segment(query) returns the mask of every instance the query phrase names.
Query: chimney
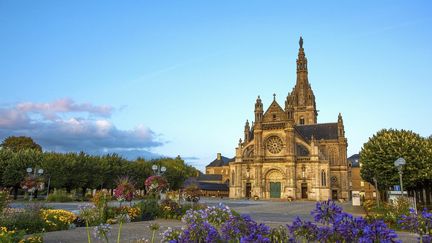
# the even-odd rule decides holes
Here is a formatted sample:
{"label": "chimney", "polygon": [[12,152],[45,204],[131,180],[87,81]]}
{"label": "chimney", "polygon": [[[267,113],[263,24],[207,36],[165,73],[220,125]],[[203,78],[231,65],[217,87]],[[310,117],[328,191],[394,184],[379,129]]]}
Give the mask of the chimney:
{"label": "chimney", "polygon": [[221,160],[221,153],[217,153],[217,160]]}

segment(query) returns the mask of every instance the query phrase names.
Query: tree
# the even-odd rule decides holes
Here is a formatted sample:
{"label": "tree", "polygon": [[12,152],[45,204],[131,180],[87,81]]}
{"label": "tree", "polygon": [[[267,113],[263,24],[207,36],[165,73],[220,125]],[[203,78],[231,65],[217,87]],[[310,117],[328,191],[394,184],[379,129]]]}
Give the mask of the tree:
{"label": "tree", "polygon": [[376,134],[366,143],[363,146],[360,153],[360,160],[362,164],[361,171],[362,178],[372,184],[374,176],[378,182],[378,186],[380,190],[385,190],[394,185],[399,185],[399,176],[397,168],[394,165],[394,161],[401,157],[406,160],[406,164],[403,168],[403,179],[404,187],[411,189],[416,187],[422,184],[426,181],[432,179],[431,165],[432,161],[430,160],[432,152],[428,145],[428,140],[413,132],[405,130],[383,129]]}
{"label": "tree", "polygon": [[14,199],[17,199],[18,190],[20,187],[21,183],[24,179],[27,174],[26,169],[29,167],[34,168],[40,165],[42,157],[42,155],[39,151],[33,150],[22,150],[15,153],[10,159],[5,168],[2,178],[4,185],[8,187],[12,187],[14,191]]}
{"label": "tree", "polygon": [[9,137],[8,137],[2,142],[1,147],[9,149],[15,152],[16,152],[27,149],[31,149],[36,150],[40,152],[42,151],[42,149],[40,145],[34,142],[32,138],[23,136],[15,137],[17,136],[11,136]]}
{"label": "tree", "polygon": [[14,154],[11,150],[7,149],[0,149],[0,188],[4,186],[5,186],[5,184],[3,180],[3,176],[7,166],[10,164],[14,155]]}
{"label": "tree", "polygon": [[167,169],[164,175],[167,179],[171,190],[177,190],[182,187],[184,181],[188,178],[195,175],[197,170],[193,167],[188,165],[179,157],[178,157],[174,159],[170,158],[160,159],[154,161],[155,163],[166,167]]}

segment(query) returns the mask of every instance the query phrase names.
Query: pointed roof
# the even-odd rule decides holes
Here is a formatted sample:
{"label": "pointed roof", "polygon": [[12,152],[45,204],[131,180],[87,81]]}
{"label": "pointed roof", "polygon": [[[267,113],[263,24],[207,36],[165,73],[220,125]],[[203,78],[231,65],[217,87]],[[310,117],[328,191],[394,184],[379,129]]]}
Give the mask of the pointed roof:
{"label": "pointed roof", "polygon": [[272,103],[271,103],[269,107],[264,114],[263,119],[264,122],[284,121],[287,120],[286,114],[282,108],[277,102],[274,94],[274,99]]}
{"label": "pointed roof", "polygon": [[279,105],[275,99],[274,99],[270,106],[269,107],[266,111],[264,115],[264,116],[268,113],[272,113],[279,112],[277,113],[281,112],[284,113],[284,111],[280,105]]}

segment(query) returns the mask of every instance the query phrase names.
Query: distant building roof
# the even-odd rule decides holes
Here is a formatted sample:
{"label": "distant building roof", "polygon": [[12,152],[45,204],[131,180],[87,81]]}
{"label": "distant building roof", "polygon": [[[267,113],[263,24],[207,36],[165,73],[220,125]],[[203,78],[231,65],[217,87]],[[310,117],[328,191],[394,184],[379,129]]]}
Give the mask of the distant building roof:
{"label": "distant building roof", "polygon": [[214,160],[205,167],[215,167],[228,166],[229,164],[229,162],[234,161],[234,158],[231,159],[223,156],[219,153],[217,153],[217,156],[215,160]]}
{"label": "distant building roof", "polygon": [[351,162],[351,167],[359,167],[359,161],[360,157],[359,154],[354,154],[348,158],[347,159],[350,164]]}
{"label": "distant building roof", "polygon": [[212,183],[202,182],[198,182],[198,185],[199,189],[203,190],[212,191],[229,191],[229,186],[228,188],[227,184],[221,183]]}
{"label": "distant building roof", "polygon": [[183,184],[183,188],[185,188],[192,185],[196,185],[199,189],[203,190],[212,191],[229,191],[229,188],[227,184],[225,183],[213,183],[209,182],[199,181],[194,177],[190,177],[192,178],[188,178]]}
{"label": "distant building roof", "polygon": [[198,181],[222,181],[222,175],[220,174],[200,174],[197,178]]}
{"label": "distant building roof", "polygon": [[302,125],[296,125],[295,127],[299,134],[304,137],[304,138],[309,140],[313,137],[318,140],[325,139],[323,140],[332,139],[337,139],[338,137],[338,123],[324,123],[324,124]]}

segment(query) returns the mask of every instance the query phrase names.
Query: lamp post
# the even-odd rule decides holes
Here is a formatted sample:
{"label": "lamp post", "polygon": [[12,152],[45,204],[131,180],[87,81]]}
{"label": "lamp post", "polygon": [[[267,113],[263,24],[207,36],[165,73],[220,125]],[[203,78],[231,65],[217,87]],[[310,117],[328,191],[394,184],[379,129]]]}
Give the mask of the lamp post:
{"label": "lamp post", "polygon": [[155,164],[152,167],[152,169],[155,175],[156,175],[160,176],[164,174],[166,170],[166,167],[162,166],[159,166]]}
{"label": "lamp post", "polygon": [[[33,176],[35,180],[36,180],[38,176],[41,176],[44,172],[44,171],[41,167],[40,169],[28,167],[26,170],[26,172],[30,175],[28,176]],[[31,201],[33,197],[33,193],[35,190],[34,188],[30,190],[30,196],[29,201]],[[33,171],[33,175],[32,173]],[[36,184],[35,186],[37,186]]]}
{"label": "lamp post", "polygon": [[[163,166],[159,166],[155,164],[153,166],[152,164],[152,169],[155,175],[160,176],[161,176],[165,173],[166,169],[167,168]],[[159,200],[161,197],[161,193],[159,190]]]}
{"label": "lamp post", "polygon": [[397,167],[399,174],[400,178],[401,194],[403,197],[404,195],[403,184],[402,177],[403,173],[402,171],[403,167],[406,163],[406,161],[401,157],[402,158],[398,158],[394,163],[395,167]]}
{"label": "lamp post", "polygon": [[377,205],[379,208],[380,204],[380,196],[378,186],[376,177],[373,177],[373,180],[375,185],[376,195],[376,199]]}

